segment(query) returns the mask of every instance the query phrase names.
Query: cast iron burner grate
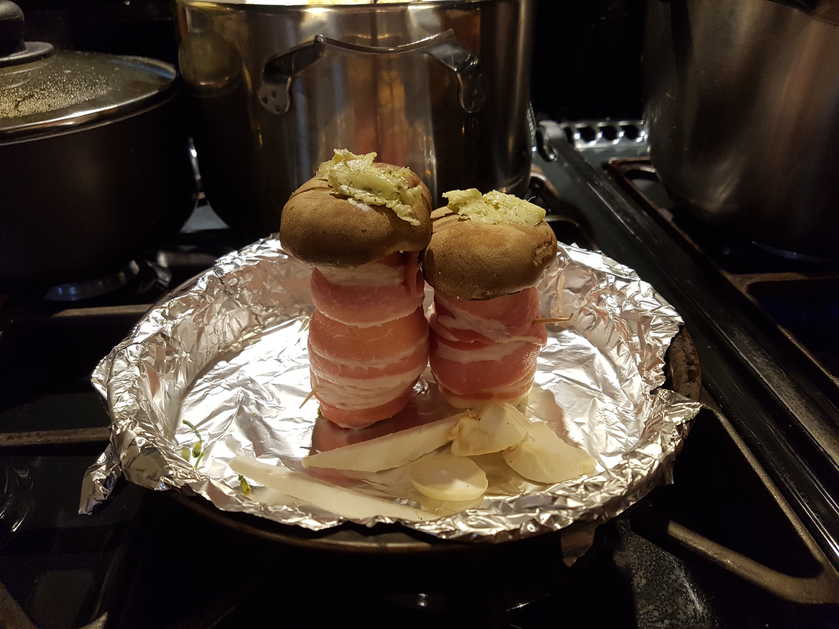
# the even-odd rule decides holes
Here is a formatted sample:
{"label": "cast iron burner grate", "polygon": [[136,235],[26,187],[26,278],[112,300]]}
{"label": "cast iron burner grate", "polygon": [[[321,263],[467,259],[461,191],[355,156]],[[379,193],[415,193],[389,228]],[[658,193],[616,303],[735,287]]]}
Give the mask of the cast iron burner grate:
{"label": "cast iron burner grate", "polygon": [[839,336],[834,331],[839,318],[839,260],[824,260],[777,249],[742,238],[719,227],[706,225],[696,220],[687,212],[675,208],[649,159],[612,159],[606,167],[624,188],[649,212],[687,244],[705,255],[722,276],[754,304],[818,367],[839,386]]}
{"label": "cast iron burner grate", "polygon": [[[468,565],[449,559],[421,569],[390,564],[365,581],[362,570],[350,569],[351,558],[268,545],[202,519],[170,497],[125,483],[94,516],[77,516],[79,479],[105,446],[108,418],[88,381],[93,366],[168,288],[158,288],[123,302],[112,294],[67,305],[0,302],[0,316],[14,327],[0,325],[0,366],[7,376],[0,402],[0,481],[5,480],[4,496],[14,508],[0,514],[0,625],[30,626],[13,620],[29,616],[37,626],[180,627],[238,627],[280,622],[295,627],[334,626],[356,615],[369,627],[483,626],[540,629],[556,625],[558,618],[575,627],[592,621],[592,611],[603,626],[788,627],[793,620],[803,626],[828,626],[831,611],[786,603],[687,553],[661,545],[661,519],[640,512],[666,504],[666,513],[742,552],[779,547],[768,556],[749,555],[777,570],[809,573],[813,568],[800,562],[806,551],[722,423],[706,411],[698,419],[676,471],[677,485],[655,492],[649,501],[598,529],[593,549],[568,570],[557,553],[543,553],[531,570],[515,573],[517,591],[524,586],[529,604],[510,609],[507,588],[496,560]],[[217,257],[242,245],[231,232],[181,234],[175,243],[146,258],[171,272],[170,288],[210,266]],[[531,181],[530,198],[550,210],[548,219],[561,242],[598,249],[584,211],[561,198],[538,168]],[[437,595],[443,576],[466,585]],[[727,506],[739,507],[738,526],[728,526]],[[705,508],[716,502],[724,503],[719,511]]]}
{"label": "cast iron burner grate", "polygon": [[[0,389],[0,422],[5,430],[14,430],[32,420],[32,412],[23,412],[21,404],[28,403],[28,409],[55,394],[79,395],[90,390],[89,378],[94,367],[127,333],[141,315],[171,290],[213,264],[218,257],[242,245],[233,232],[225,229],[213,229],[180,234],[157,250],[149,251],[117,272],[92,281],[68,283],[44,292],[0,295],[0,370],[5,374]],[[66,426],[35,426],[36,430]]]}

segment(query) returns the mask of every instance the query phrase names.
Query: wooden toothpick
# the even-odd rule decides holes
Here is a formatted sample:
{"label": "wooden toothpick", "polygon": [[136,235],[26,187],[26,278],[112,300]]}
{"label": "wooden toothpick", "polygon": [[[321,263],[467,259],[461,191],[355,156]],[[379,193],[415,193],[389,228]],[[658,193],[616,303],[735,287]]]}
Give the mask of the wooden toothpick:
{"label": "wooden toothpick", "polygon": [[555,323],[566,322],[572,319],[574,315],[570,315],[563,317],[541,318],[534,319],[532,323]]}
{"label": "wooden toothpick", "polygon": [[301,403],[298,408],[302,408],[311,398],[314,394],[314,391],[312,389]]}

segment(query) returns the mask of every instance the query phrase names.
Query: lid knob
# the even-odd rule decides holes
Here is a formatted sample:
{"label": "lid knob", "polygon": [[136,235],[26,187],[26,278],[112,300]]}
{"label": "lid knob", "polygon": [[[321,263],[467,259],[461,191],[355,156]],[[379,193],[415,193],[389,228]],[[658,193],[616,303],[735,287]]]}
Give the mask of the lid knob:
{"label": "lid knob", "polygon": [[25,47],[23,36],[24,20],[24,16],[23,12],[17,4],[8,0],[0,0],[0,56],[5,56],[24,51]]}
{"label": "lid knob", "polygon": [[53,45],[43,42],[26,42],[23,37],[24,25],[24,13],[17,4],[8,0],[0,0],[0,67],[22,64],[27,63],[49,56],[53,51]]}

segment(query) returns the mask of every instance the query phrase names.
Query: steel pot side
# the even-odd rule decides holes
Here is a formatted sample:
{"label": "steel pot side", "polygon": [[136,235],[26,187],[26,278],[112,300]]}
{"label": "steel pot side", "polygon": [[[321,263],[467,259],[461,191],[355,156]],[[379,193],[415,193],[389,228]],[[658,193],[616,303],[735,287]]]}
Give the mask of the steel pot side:
{"label": "steel pot side", "polygon": [[312,175],[318,163],[330,157],[332,148],[344,147],[357,152],[376,151],[383,161],[410,166],[425,180],[437,200],[445,189],[472,187],[522,192],[528,182],[531,148],[527,127],[532,0],[507,0],[473,3],[418,3],[407,5],[312,7],[236,5],[177,0],[180,67],[191,96],[194,134],[202,176],[211,205],[230,225],[257,236],[277,229],[281,207],[292,191]]}
{"label": "steel pot side", "polygon": [[655,0],[649,3],[644,58],[647,122],[649,129],[651,158],[668,191],[696,216],[781,248],[836,257],[839,246],[839,189],[834,182],[839,164],[839,87],[834,76],[839,63],[839,27],[804,11],[766,0]]}

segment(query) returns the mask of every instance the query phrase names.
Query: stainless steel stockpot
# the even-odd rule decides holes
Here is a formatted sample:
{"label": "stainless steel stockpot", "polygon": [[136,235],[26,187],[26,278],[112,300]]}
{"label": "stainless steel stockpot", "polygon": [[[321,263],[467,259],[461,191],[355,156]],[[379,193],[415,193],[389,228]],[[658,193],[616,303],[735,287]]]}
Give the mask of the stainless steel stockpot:
{"label": "stainless steel stockpot", "polygon": [[479,0],[358,3],[242,2],[193,0],[177,0],[181,71],[192,96],[194,134],[206,193],[214,209],[232,226],[257,234],[277,230],[281,207],[292,191],[312,175],[318,163],[329,158],[334,147],[347,148],[357,153],[376,151],[382,161],[412,167],[428,185],[437,202],[447,189],[470,187],[522,192],[528,183],[531,142],[527,123],[532,0]]}

